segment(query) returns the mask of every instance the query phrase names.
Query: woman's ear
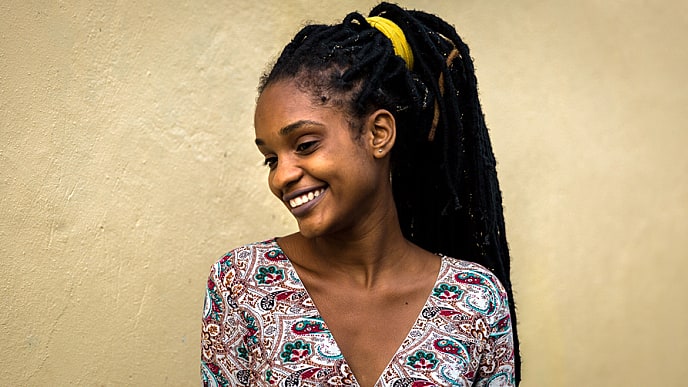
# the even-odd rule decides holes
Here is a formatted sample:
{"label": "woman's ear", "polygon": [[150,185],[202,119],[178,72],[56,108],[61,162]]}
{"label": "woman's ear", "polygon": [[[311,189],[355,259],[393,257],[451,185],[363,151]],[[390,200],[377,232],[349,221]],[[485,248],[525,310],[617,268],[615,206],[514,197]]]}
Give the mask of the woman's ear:
{"label": "woman's ear", "polygon": [[383,158],[389,154],[395,142],[396,136],[396,125],[394,116],[387,109],[379,109],[371,114],[368,118],[368,123],[370,128],[371,138],[371,146],[374,158]]}

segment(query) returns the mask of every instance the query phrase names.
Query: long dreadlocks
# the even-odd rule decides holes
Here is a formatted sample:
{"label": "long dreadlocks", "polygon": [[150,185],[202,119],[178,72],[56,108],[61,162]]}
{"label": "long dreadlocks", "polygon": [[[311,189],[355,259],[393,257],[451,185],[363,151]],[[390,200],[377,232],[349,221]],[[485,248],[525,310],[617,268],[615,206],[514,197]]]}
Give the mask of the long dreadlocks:
{"label": "long dreadlocks", "polygon": [[427,250],[478,263],[492,270],[504,286],[509,296],[515,352],[516,379],[520,381],[520,362],[516,318],[510,276],[510,261],[506,238],[501,195],[496,172],[496,164],[478,96],[477,81],[469,49],[452,26],[436,16],[419,11],[405,10],[393,4],[381,3],[371,11],[370,16],[381,16],[392,21],[401,28],[414,56],[413,70],[408,69],[405,60],[396,55],[390,39],[375,28],[360,13],[350,13],[338,26],[310,25],[303,28],[285,48],[269,73],[263,76],[259,88],[260,93],[271,83],[282,80],[295,80],[299,87],[311,93],[315,102],[339,107],[349,114],[351,128],[360,127],[364,117],[376,109],[387,109],[395,116],[397,124],[397,140],[392,155],[392,178],[393,192],[402,230],[406,238]]}

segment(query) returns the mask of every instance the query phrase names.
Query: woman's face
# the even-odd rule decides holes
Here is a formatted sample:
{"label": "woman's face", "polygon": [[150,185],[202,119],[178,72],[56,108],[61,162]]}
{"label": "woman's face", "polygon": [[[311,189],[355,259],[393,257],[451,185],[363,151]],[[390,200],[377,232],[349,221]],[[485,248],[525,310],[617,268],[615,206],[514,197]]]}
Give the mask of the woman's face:
{"label": "woman's face", "polygon": [[337,108],[313,104],[311,95],[300,90],[292,82],[282,81],[268,86],[258,99],[254,120],[257,147],[264,156],[269,172],[268,184],[273,194],[283,202],[297,220],[301,233],[307,237],[321,236],[348,230],[365,224],[384,198],[384,181],[389,182],[387,166],[375,154],[373,135],[365,130],[359,135],[352,130],[343,113]]}

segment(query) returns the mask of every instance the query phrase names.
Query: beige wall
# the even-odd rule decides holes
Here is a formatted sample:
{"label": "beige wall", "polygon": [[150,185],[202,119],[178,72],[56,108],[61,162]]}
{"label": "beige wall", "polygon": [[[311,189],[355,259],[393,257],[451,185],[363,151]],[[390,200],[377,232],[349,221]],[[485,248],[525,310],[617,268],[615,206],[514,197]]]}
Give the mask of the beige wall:
{"label": "beige wall", "polygon": [[[253,146],[251,120],[257,78],[267,62],[288,39],[303,19],[331,22],[353,9],[370,10],[373,1],[284,1],[257,1],[226,2],[3,2],[0,6],[0,165],[0,385],[198,385],[199,327],[205,278],[210,264],[232,246],[292,231],[294,223],[267,190],[260,156]],[[401,3],[439,13],[457,26],[473,49],[484,106],[498,158],[512,252],[524,363],[524,386],[640,386],[685,384],[682,362],[688,358],[687,318],[688,190],[687,124],[688,10],[687,2],[603,1],[467,1],[427,2],[420,0]]]}

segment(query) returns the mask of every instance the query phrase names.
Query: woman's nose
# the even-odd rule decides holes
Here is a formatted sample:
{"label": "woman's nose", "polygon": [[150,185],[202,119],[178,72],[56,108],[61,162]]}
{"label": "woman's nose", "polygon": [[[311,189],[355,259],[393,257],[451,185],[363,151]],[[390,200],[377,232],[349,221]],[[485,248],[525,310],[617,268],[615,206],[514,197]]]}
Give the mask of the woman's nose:
{"label": "woman's nose", "polygon": [[283,157],[278,159],[277,164],[273,170],[270,179],[270,183],[274,189],[280,192],[280,196],[284,194],[286,189],[287,189],[298,181],[303,176],[303,171],[297,161],[290,157]]}

